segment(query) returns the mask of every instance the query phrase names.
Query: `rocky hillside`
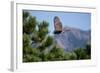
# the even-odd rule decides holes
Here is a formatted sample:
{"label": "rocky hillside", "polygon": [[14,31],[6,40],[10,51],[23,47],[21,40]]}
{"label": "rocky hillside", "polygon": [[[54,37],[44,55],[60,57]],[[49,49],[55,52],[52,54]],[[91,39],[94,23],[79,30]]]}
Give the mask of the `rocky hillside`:
{"label": "rocky hillside", "polygon": [[66,26],[65,28],[64,26],[63,32],[62,32],[59,34],[54,34],[54,39],[58,46],[62,48],[66,51],[71,51],[76,48],[83,48],[87,45],[85,44],[90,44],[91,40],[91,31],[90,30],[86,31],[81,30],[79,29]]}

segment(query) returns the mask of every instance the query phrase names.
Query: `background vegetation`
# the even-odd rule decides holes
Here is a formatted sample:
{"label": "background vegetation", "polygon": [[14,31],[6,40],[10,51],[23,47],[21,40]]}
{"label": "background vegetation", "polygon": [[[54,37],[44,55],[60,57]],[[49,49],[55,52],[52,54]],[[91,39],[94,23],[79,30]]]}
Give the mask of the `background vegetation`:
{"label": "background vegetation", "polygon": [[75,60],[90,59],[91,57],[91,48],[90,46],[92,45],[86,45],[86,47],[84,48],[78,48],[71,52],[67,52],[57,46],[56,45],[56,44],[53,40],[52,36],[49,35],[49,29],[48,31],[49,23],[44,20],[45,21],[40,22],[36,20],[36,17],[31,16],[28,12],[24,12],[23,10],[23,62],[33,62],[48,61],[54,61],[69,60]]}

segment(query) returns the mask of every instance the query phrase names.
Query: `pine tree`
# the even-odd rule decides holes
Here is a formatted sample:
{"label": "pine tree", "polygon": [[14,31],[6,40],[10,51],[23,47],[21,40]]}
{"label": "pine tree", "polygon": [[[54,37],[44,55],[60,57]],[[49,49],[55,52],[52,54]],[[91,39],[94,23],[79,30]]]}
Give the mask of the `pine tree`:
{"label": "pine tree", "polygon": [[49,53],[49,51],[53,46],[53,38],[49,35],[47,34],[49,34],[49,30],[48,29],[49,23],[45,21],[39,22],[35,19],[37,18],[32,16],[27,12],[23,11],[23,62],[30,62],[39,61],[43,61],[47,60],[46,57],[47,53]]}

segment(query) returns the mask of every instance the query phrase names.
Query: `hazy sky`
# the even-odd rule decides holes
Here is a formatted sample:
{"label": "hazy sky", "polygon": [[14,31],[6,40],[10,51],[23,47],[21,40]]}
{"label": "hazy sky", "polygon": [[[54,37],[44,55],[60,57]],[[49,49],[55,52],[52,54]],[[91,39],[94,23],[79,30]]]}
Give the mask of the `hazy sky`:
{"label": "hazy sky", "polygon": [[42,22],[40,21],[47,20],[45,21],[49,22],[49,28],[50,34],[52,34],[54,30],[54,25],[53,20],[55,16],[58,16],[60,19],[63,25],[64,26],[62,27],[67,26],[78,28],[84,30],[89,30],[91,27],[91,14],[90,13],[86,13],[72,12],[57,12],[43,11],[36,11],[30,10],[26,10],[24,11],[28,11],[31,15],[36,17],[37,21]]}

